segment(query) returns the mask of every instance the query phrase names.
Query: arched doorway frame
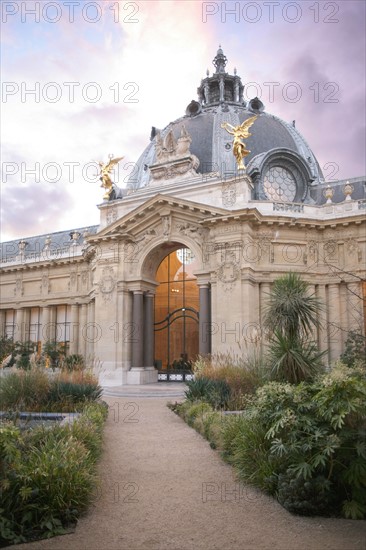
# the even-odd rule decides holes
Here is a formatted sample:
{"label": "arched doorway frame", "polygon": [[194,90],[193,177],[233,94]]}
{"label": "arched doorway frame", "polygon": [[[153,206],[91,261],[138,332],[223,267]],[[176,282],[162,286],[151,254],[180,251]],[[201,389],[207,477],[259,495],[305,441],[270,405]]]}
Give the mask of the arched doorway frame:
{"label": "arched doorway frame", "polygon": [[129,383],[144,383],[143,380],[148,381],[149,376],[142,376],[141,373],[147,371],[154,371],[154,321],[153,298],[157,284],[155,277],[156,272],[163,259],[171,253],[181,248],[190,248],[199,261],[199,267],[194,274],[197,278],[197,284],[199,288],[199,355],[205,355],[211,353],[211,309],[210,286],[210,274],[203,270],[202,252],[201,248],[197,243],[188,237],[182,236],[179,240],[169,241],[152,241],[142,250],[141,259],[136,270],[134,280],[128,281],[128,288],[132,295],[132,324],[136,336],[132,339],[131,360],[131,368],[129,372]]}

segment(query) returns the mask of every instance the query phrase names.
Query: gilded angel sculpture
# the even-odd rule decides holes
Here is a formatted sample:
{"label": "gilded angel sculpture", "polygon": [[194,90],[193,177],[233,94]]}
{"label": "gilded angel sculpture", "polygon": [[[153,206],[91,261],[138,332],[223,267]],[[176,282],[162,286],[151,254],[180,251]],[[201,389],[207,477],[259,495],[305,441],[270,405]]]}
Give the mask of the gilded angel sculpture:
{"label": "gilded angel sculpture", "polygon": [[245,170],[245,165],[243,161],[244,157],[250,154],[251,151],[246,149],[245,143],[240,140],[245,139],[251,136],[249,129],[254,123],[258,116],[254,116],[247,119],[240,125],[234,127],[230,124],[226,122],[221,124],[222,128],[232,135],[234,135],[233,146],[233,153],[237,161],[238,170]]}
{"label": "gilded angel sculpture", "polygon": [[100,167],[100,176],[99,178],[102,183],[101,185],[106,191],[103,197],[104,200],[109,200],[111,194],[113,190],[113,183],[110,177],[110,174],[115,165],[125,157],[120,157],[114,158],[110,154],[109,159],[110,157],[109,163],[105,164],[101,162],[98,163]]}

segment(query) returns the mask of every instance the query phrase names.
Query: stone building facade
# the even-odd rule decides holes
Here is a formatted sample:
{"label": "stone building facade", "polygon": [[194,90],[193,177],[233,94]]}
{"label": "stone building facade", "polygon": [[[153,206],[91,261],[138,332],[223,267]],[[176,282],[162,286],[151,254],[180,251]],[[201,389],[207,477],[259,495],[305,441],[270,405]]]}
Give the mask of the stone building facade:
{"label": "stone building facade", "polygon": [[[265,307],[273,280],[290,271],[300,273],[324,304],[321,327],[314,336],[321,350],[327,350],[327,363],[332,364],[343,351],[348,331],[365,329],[365,309],[366,203],[364,177],[326,184],[315,156],[295,126],[267,113],[258,97],[247,103],[243,100],[244,87],[239,76],[226,73],[226,58],[220,48],[214,60],[215,72],[203,79],[198,89],[198,101],[191,101],[183,116],[162,130],[152,129],[150,142],[136,164],[126,190],[116,190],[99,206],[101,222],[98,226],[27,238],[2,244],[0,331],[16,340],[32,340],[40,344],[53,339],[67,343],[68,353],[80,353],[99,362],[100,381],[105,385],[150,383],[157,380],[158,372],[180,361],[192,360],[199,354],[224,352],[241,353],[259,346],[265,351],[266,339],[262,329]],[[221,125],[227,123],[236,127],[252,116],[257,116],[246,144],[251,151],[246,160],[246,171],[238,170],[232,150],[232,137]]]}

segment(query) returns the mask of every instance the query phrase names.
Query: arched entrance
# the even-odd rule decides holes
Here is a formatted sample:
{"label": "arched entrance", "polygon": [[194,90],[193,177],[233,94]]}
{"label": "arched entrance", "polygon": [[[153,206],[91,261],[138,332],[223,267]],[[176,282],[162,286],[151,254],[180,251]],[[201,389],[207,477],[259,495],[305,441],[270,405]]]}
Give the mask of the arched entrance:
{"label": "arched entrance", "polygon": [[155,366],[159,369],[188,369],[190,362],[195,360],[199,351],[199,305],[200,301],[199,290],[194,272],[197,267],[197,262],[190,248],[180,248],[165,257],[157,269],[156,280],[159,284],[156,290],[155,297],[154,314]]}

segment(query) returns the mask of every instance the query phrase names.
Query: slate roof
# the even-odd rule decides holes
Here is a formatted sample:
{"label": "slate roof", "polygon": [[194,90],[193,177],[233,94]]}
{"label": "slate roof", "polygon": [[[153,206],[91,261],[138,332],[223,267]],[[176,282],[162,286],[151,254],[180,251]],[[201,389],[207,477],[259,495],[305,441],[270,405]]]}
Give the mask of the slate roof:
{"label": "slate roof", "polygon": [[[46,241],[48,241],[49,250],[54,252],[57,257],[57,253],[61,253],[67,250],[72,246],[77,245],[82,245],[86,231],[90,234],[95,234],[100,226],[96,225],[94,226],[79,228],[23,238],[1,243],[1,249],[0,261],[9,260],[10,258],[14,258],[20,254],[21,248],[20,242],[24,241],[27,243],[24,249],[24,260],[31,259],[32,255],[40,255],[46,246]],[[71,236],[74,235],[74,240]]]}

